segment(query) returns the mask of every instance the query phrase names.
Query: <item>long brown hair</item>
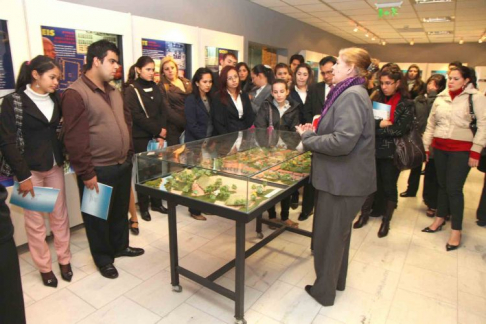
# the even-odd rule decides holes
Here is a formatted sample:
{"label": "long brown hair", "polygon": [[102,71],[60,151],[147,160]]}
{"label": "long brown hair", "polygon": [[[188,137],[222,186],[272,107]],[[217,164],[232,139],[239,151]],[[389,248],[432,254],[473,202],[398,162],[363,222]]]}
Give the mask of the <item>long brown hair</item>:
{"label": "long brown hair", "polygon": [[[238,71],[235,66],[227,66],[222,69],[220,76],[220,80],[221,88],[219,92],[219,96],[222,103],[226,105],[228,105],[229,101],[228,102],[229,96],[227,89],[228,79],[227,81],[229,71],[233,70],[235,71],[238,78],[239,80]],[[240,93],[241,86],[241,82],[239,81],[237,89],[236,88],[237,93]]]}

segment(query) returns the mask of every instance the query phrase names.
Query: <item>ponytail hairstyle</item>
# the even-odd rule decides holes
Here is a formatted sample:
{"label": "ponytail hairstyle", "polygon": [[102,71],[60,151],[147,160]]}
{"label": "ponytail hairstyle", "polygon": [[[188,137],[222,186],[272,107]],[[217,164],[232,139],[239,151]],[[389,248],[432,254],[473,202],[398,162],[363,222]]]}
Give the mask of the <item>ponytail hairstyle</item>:
{"label": "ponytail hairstyle", "polygon": [[33,71],[35,71],[41,76],[46,72],[56,68],[60,69],[59,65],[52,59],[43,55],[39,55],[30,61],[25,61],[21,66],[18,76],[15,89],[16,92],[25,89],[26,86],[34,81],[32,74]]}
{"label": "ponytail hairstyle", "polygon": [[289,90],[289,87],[287,81],[283,79],[276,79],[272,84],[272,92],[273,90],[273,85],[278,84],[283,84],[285,85],[285,89],[288,90]]}
{"label": "ponytail hairstyle", "polygon": [[257,64],[259,65],[254,66],[251,71],[252,72],[256,75],[263,74],[267,79],[268,84],[273,84],[275,77],[273,70],[269,66],[261,64]]}
{"label": "ponytail hairstyle", "polygon": [[127,80],[124,85],[126,87],[134,83],[134,81],[138,78],[136,70],[136,68],[142,69],[144,67],[148,64],[153,63],[155,63],[153,59],[151,57],[147,56],[141,56],[137,61],[136,63],[131,66],[128,72],[128,76]]}

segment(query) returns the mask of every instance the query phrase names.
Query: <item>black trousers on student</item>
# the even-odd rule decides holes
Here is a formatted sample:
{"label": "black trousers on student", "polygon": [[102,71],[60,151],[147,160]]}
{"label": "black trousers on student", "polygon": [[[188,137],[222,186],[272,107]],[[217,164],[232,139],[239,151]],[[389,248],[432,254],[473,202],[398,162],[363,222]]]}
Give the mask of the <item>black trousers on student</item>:
{"label": "black trousers on student", "polygon": [[434,155],[435,163],[439,187],[437,217],[446,217],[450,211],[451,216],[452,230],[462,230],[462,225],[464,209],[464,199],[463,188],[469,172],[470,168],[468,164],[469,158],[469,151],[459,152],[444,151],[434,148]]}
{"label": "black trousers on student", "polygon": [[412,196],[416,195],[419,187],[421,173],[422,169],[422,165],[419,166],[410,170],[410,172],[408,180],[408,184],[407,193]]}
{"label": "black trousers on student", "polygon": [[26,323],[25,313],[20,271],[18,256],[16,246],[12,237],[7,241],[0,244],[0,323],[5,324],[22,324]]}
{"label": "black trousers on student", "polygon": [[435,166],[435,159],[428,159],[430,160],[426,163],[424,179],[423,196],[424,203],[431,209],[437,209],[438,197],[439,186],[437,178],[437,174]]}
{"label": "black trousers on student", "polygon": [[479,205],[477,211],[477,220],[482,222],[486,222],[486,174],[485,174],[483,187]]}
{"label": "black trousers on student", "polygon": [[[153,207],[160,207],[162,203],[160,199],[156,199],[152,198],[147,195],[137,192],[137,199],[141,214],[142,213],[147,212],[149,208],[149,203]],[[152,138],[133,138],[134,147],[135,153],[139,153],[146,152],[148,143]],[[152,165],[147,166],[142,166],[139,168],[139,172],[145,172],[149,176],[156,174],[157,170],[152,170],[158,166]]]}
{"label": "black trousers on student", "polygon": [[317,190],[316,205],[313,237],[314,241],[314,265],[317,278],[310,292],[313,297],[320,303],[325,306],[329,306],[333,305],[336,294],[336,289],[341,290],[345,290],[347,274],[352,222],[358,212],[367,197],[336,196],[326,192]]}
{"label": "black trousers on student", "polygon": [[302,213],[309,214],[311,213],[314,208],[316,191],[312,184],[308,183],[309,184],[304,185],[303,193],[302,208]]}
{"label": "black trousers on student", "polygon": [[[95,167],[98,182],[113,187],[113,189],[108,217],[107,221],[84,213],[82,215],[91,252],[95,263],[99,268],[114,262],[115,253],[119,252],[127,248],[129,244],[128,212],[130,196],[131,177],[132,165],[131,161],[127,161],[121,164],[99,167]],[[78,177],[78,185],[81,202],[83,197],[84,185],[82,180]]]}
{"label": "black trousers on student", "polygon": [[398,194],[397,183],[400,171],[393,163],[393,159],[389,158],[376,158],[377,182],[377,191],[375,195],[375,199],[373,205],[373,212],[381,215],[385,215],[387,201],[390,201],[396,203],[398,202]]}
{"label": "black trousers on student", "polygon": [[[288,220],[289,216],[289,212],[291,199],[291,196],[289,196],[281,201],[281,220],[284,221]],[[276,217],[276,211],[275,206],[273,206],[268,209],[269,217],[269,219],[275,219]]]}

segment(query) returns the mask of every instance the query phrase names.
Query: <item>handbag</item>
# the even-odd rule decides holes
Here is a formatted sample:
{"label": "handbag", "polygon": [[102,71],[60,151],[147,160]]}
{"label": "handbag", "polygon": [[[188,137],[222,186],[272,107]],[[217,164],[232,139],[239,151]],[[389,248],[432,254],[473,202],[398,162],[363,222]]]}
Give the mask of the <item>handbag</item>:
{"label": "handbag", "polygon": [[[16,128],[16,146],[22,156],[23,154],[25,145],[23,137],[22,128],[23,114],[22,103],[20,95],[16,93],[12,94],[13,99],[15,119]],[[10,166],[7,162],[4,156],[0,150],[0,174],[7,177],[11,177],[14,176],[14,172]]]}
{"label": "handbag", "polygon": [[[475,136],[477,131],[477,120],[476,116],[474,112],[472,96],[474,95],[470,94],[469,95],[469,113],[471,117],[471,122],[469,126],[473,134],[473,136]],[[482,152],[481,150],[481,159],[485,159],[486,157],[486,148],[483,148]]]}
{"label": "handbag", "polygon": [[393,157],[394,163],[397,168],[402,171],[403,170],[412,169],[418,167],[425,161],[426,157],[425,151],[422,139],[419,130],[418,126],[418,122],[416,118],[414,112],[414,117],[409,132],[401,137],[393,139],[395,143],[396,148]]}

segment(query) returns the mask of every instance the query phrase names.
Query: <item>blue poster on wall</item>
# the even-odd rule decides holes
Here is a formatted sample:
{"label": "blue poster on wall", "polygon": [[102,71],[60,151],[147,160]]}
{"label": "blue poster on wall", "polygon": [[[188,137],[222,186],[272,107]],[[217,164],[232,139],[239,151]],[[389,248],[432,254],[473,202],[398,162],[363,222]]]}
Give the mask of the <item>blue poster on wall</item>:
{"label": "blue poster on wall", "polygon": [[13,92],[15,87],[15,81],[14,77],[12,59],[10,46],[9,37],[7,26],[7,21],[3,20],[0,20],[0,97],[4,96],[11,92]]}
{"label": "blue poster on wall", "polygon": [[159,71],[160,73],[160,60],[167,56],[170,56],[174,59],[178,66],[179,74],[181,76],[190,78],[189,74],[188,65],[188,51],[189,45],[184,43],[170,42],[160,40],[146,39],[142,39],[142,55],[151,57],[155,62],[155,82],[159,82],[160,78]]}
{"label": "blue poster on wall", "polygon": [[[59,88],[62,91],[68,88],[72,83],[78,79],[82,72],[82,68],[84,64],[88,46],[97,41],[103,39],[107,40],[116,44],[121,51],[121,36],[112,34],[64,28],[41,26],[44,55],[50,57],[58,62],[61,68],[62,73]],[[122,67],[120,66],[114,81],[116,86],[121,85],[123,77]],[[122,62],[122,55],[120,55],[119,62]]]}

